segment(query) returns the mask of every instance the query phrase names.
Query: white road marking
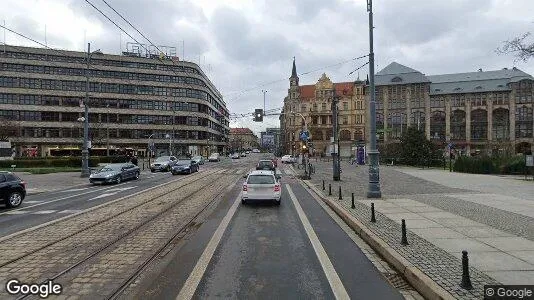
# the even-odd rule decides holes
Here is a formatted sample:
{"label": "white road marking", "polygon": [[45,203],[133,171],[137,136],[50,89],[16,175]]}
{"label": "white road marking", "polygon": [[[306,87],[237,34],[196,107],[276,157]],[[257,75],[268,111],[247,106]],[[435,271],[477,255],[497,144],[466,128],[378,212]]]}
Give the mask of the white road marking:
{"label": "white road marking", "polygon": [[136,186],[131,186],[130,187],[118,188],[114,188],[107,191],[109,192],[115,192],[124,191],[138,187]]}
{"label": "white road marking", "polygon": [[62,190],[58,192],[69,192],[80,191],[89,189],[87,186],[86,188],[82,188],[74,189]]}
{"label": "white road marking", "polygon": [[40,203],[45,202],[41,200],[41,201],[36,200],[32,200],[30,201],[24,201],[24,203],[29,204]]}
{"label": "white road marking", "polygon": [[195,266],[187,280],[180,291],[180,292],[176,298],[177,300],[192,299],[197,288],[203,276],[224,233],[235,213],[240,202],[241,197],[241,193],[240,193],[216,230]]}
{"label": "white road marking", "polygon": [[15,210],[9,211],[8,211],[2,214],[13,215],[17,215],[24,214],[28,213],[28,211]]}
{"label": "white road marking", "polygon": [[295,207],[300,220],[312,245],[318,259],[330,285],[336,299],[350,299],[350,298],[342,282],[320,241],[298,201],[291,188],[288,184],[285,184],[291,199]]}
{"label": "white road marking", "polygon": [[69,214],[81,212],[83,210],[65,210],[57,212],[59,214]]}
{"label": "white road marking", "polygon": [[115,192],[111,193],[105,193],[93,198],[86,200],[89,201],[90,201],[106,197],[114,195],[118,193],[119,192]]}
{"label": "white road marking", "polygon": [[31,212],[31,214],[49,214],[54,213],[58,210],[41,210],[43,211],[39,211]]}
{"label": "white road marking", "polygon": [[[46,201],[29,206],[16,209],[14,210],[19,210],[31,208],[47,204],[76,197],[88,194],[95,192],[99,192],[107,190],[113,188],[111,187],[106,187],[108,188],[95,189],[82,193],[77,194],[64,197],[48,201]],[[5,212],[1,213],[0,214],[0,215],[5,214],[7,213]]]}
{"label": "white road marking", "polygon": [[242,173],[242,171],[243,170],[239,169],[234,173],[237,175]]}

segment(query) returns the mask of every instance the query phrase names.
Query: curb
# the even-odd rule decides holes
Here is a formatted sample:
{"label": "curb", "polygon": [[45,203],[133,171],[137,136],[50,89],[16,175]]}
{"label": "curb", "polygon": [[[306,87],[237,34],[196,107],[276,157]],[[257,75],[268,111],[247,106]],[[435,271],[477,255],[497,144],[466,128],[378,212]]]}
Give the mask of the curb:
{"label": "curb", "polygon": [[339,204],[333,200],[326,197],[312,184],[306,181],[300,180],[303,183],[310,189],[326,204],[350,227],[367,243],[390,264],[422,295],[427,299],[456,299],[451,294],[436,283],[427,275],[421,271],[392,248],[384,241],[356,218],[349,213]]}

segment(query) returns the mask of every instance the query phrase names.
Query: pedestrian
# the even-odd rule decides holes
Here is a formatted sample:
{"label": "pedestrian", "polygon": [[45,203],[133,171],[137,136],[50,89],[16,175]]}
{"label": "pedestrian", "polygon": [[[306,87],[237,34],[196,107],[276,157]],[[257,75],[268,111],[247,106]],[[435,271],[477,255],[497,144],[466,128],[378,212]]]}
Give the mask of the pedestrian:
{"label": "pedestrian", "polygon": [[137,166],[138,164],[138,160],[136,156],[134,156],[136,155],[132,156],[131,161],[131,163]]}

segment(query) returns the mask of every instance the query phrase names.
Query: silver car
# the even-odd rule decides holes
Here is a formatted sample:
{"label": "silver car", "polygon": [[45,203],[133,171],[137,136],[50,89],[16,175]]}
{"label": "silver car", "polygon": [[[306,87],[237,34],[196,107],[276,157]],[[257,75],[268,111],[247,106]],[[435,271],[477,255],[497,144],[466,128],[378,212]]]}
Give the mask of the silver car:
{"label": "silver car", "polygon": [[205,162],[204,157],[202,156],[196,156],[192,157],[192,160],[197,161],[195,162],[199,165],[203,165]]}
{"label": "silver car", "polygon": [[162,171],[164,171],[169,172],[175,164],[177,160],[177,158],[173,156],[161,156],[156,159],[150,166],[150,168],[151,172]]}
{"label": "silver car", "polygon": [[139,179],[140,171],[139,167],[131,163],[124,163],[122,164],[109,164],[102,167],[98,169],[91,174],[89,178],[90,183],[95,184],[116,183],[120,183],[126,180],[133,179],[135,180]]}

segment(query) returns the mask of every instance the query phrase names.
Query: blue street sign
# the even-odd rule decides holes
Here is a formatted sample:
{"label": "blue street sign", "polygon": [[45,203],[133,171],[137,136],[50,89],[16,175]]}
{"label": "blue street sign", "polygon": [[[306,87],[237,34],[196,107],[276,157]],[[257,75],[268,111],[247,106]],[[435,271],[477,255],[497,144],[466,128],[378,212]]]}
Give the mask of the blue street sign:
{"label": "blue street sign", "polygon": [[304,141],[308,140],[309,138],[309,132],[307,131],[301,131],[300,135],[300,139]]}
{"label": "blue street sign", "polygon": [[454,148],[454,144],[453,143],[449,143],[448,146],[449,149]]}

